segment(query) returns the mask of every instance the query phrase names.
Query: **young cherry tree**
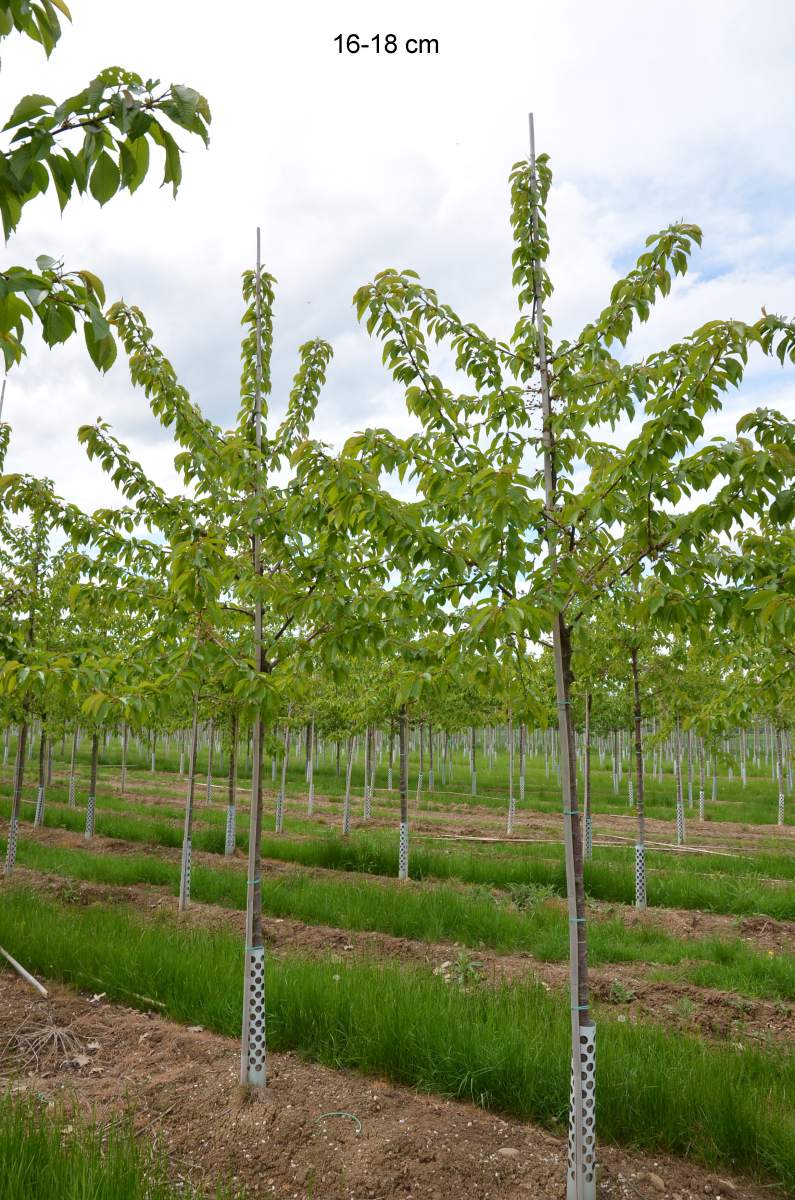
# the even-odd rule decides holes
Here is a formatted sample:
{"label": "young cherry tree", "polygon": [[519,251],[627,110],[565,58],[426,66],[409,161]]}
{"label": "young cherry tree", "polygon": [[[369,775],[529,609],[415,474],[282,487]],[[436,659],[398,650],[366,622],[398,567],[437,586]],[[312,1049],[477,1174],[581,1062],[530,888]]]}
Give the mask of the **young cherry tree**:
{"label": "young cherry tree", "polygon": [[[740,384],[751,349],[794,357],[795,329],[782,319],[764,316],[754,323],[719,319],[638,362],[625,362],[613,352],[671,288],[672,275],[684,273],[701,232],[693,225],[676,224],[649,238],[635,268],[615,284],[607,307],[574,338],[555,343],[544,307],[550,296],[546,204],[551,178],[547,158],[532,155],[511,173],[514,283],[518,291],[520,317],[508,340],[497,339],[460,317],[411,271],[386,270],[355,296],[360,317],[383,344],[383,357],[421,430],[403,439],[377,428],[351,438],[343,456],[360,465],[359,485],[377,508],[376,478],[394,472],[411,482],[420,498],[414,511],[416,528],[436,532],[422,541],[423,562],[384,535],[393,570],[423,581],[427,607],[439,606],[452,630],[446,648],[456,658],[475,649],[500,659],[507,645],[521,658],[546,639],[554,650],[570,930],[570,999],[573,1054],[568,1192],[574,1200],[595,1196],[595,1034],[589,999],[582,835],[575,768],[572,685],[577,669],[571,634],[622,578],[638,586],[644,574],[651,577],[646,615],[663,619],[697,577],[700,545],[713,529],[733,529],[765,513],[795,472],[793,426],[780,414],[760,409],[741,420],[736,439],[704,442],[708,418],[722,407],[724,391]],[[457,393],[431,365],[431,343],[445,342],[469,390]],[[603,441],[602,431],[621,420],[631,427],[623,442]]]}
{"label": "young cherry tree", "polygon": [[[238,707],[240,721],[254,724],[241,1081],[263,1087],[266,1080],[264,972],[261,890],[262,775],[266,725],[285,711],[290,697],[317,661],[343,665],[365,640],[377,645],[382,635],[382,613],[378,601],[389,569],[378,562],[365,535],[345,527],[334,508],[320,503],[312,480],[290,475],[285,483],[277,481],[297,446],[306,439],[332,350],[320,339],[304,344],[283,420],[270,431],[266,413],[273,337],[273,279],[260,270],[246,273],[241,406],[237,424],[225,432],[206,419],[184,389],[138,309],[115,305],[110,315],[128,355],[132,381],[146,392],[154,415],[173,432],[180,449],[175,461],[191,494],[166,496],[103,423],[82,428],[78,437],[111,476],[132,507],[99,514],[90,523],[65,504],[57,516],[67,532],[94,551],[83,561],[88,585],[117,592],[123,605],[136,595],[151,614],[137,662],[151,666],[152,686],[164,691],[182,682],[199,701],[203,677]],[[35,485],[19,477],[6,477],[1,487],[20,496]],[[189,864],[191,804],[188,800],[183,858],[183,891]],[[344,462],[323,481],[344,495],[346,467]],[[139,525],[157,536],[147,539],[133,533]]]}

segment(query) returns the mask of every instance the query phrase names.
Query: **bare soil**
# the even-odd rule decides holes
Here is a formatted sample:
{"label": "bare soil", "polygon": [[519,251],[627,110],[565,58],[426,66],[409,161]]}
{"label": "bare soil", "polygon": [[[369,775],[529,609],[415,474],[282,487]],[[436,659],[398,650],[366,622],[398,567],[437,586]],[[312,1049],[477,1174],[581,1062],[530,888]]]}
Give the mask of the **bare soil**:
{"label": "bare soil", "polygon": [[[453,1101],[418,1094],[383,1081],[304,1062],[293,1054],[271,1054],[267,1100],[255,1099],[238,1085],[238,1044],[197,1027],[184,1028],[166,1020],[57,987],[49,1003],[38,998],[19,978],[0,972],[0,1045],[6,1048],[0,1068],[15,1089],[33,1093],[46,1102],[61,1100],[97,1123],[109,1124],[128,1111],[142,1140],[162,1139],[173,1175],[210,1188],[230,1178],[250,1196],[297,1200],[474,1200],[562,1200],[565,1193],[565,1141],[562,1135]],[[599,1200],[696,1200],[705,1196],[768,1200],[776,1192],[671,1158],[653,1157],[601,1146]],[[25,1021],[71,1027],[83,1045],[80,1054],[49,1052],[19,1076],[7,1036]]]}

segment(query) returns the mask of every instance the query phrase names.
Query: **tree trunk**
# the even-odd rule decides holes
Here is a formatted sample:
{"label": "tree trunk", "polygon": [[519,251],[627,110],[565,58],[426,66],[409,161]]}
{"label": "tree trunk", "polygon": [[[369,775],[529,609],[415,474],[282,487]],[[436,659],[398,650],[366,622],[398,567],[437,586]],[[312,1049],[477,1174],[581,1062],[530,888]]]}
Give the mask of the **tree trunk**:
{"label": "tree trunk", "polygon": [[393,774],[394,756],[395,734],[395,724],[394,717],[390,717],[388,757],[387,782],[387,788],[390,793],[393,789]]}
{"label": "tree trunk", "polygon": [[429,760],[428,783],[428,791],[434,791],[434,757],[433,726],[429,721],[428,728],[428,740]]}
{"label": "tree trunk", "polygon": [[122,727],[121,765],[120,794],[124,796],[126,789],[127,764],[128,742],[128,727],[125,720]]}
{"label": "tree trunk", "polygon": [[682,761],[680,724],[678,716],[676,717],[674,755],[676,790],[676,833],[678,845],[683,845],[685,841],[685,828],[682,778]]}
{"label": "tree trunk", "polygon": [[313,716],[308,726],[308,749],[307,768],[308,774],[307,778],[308,788],[307,815],[311,817],[313,815],[315,794],[315,757],[316,753],[315,738],[316,738],[314,717]]}
{"label": "tree trunk", "polygon": [[346,766],[345,789],[343,808],[343,814],[342,833],[344,837],[349,836],[350,830],[350,816],[351,782],[355,743],[355,739],[353,735],[349,735],[347,742],[347,753]]}
{"label": "tree trunk", "polygon": [[68,801],[69,807],[74,807],[76,799],[76,758],[79,735],[79,726],[76,724],[73,734],[71,748],[68,788]]}
{"label": "tree trunk", "polygon": [[278,835],[283,832],[287,777],[289,758],[291,732],[288,712],[288,718],[285,723],[283,739],[283,748],[282,765],[279,790],[277,797],[275,831]]}
{"label": "tree trunk", "polygon": [[198,699],[194,697],[194,707],[191,736],[189,768],[184,820],[179,903],[179,911],[185,911],[188,906],[190,898],[192,843],[192,829],[198,736]]}
{"label": "tree trunk", "polygon": [[584,731],[583,764],[584,820],[584,857],[586,861],[591,861],[593,856],[593,836],[591,802],[591,720],[592,694],[590,690],[585,695]]}
{"label": "tree trunk", "polygon": [[513,833],[515,814],[514,777],[514,753],[513,722],[511,713],[509,709],[508,717],[507,732],[508,780],[509,788],[507,832],[509,836]]}
{"label": "tree trunk", "polygon": [[776,768],[778,788],[778,800],[777,823],[780,827],[784,825],[785,794],[784,785],[784,771],[782,741],[782,730],[778,726],[775,731],[776,764]]}
{"label": "tree trunk", "polygon": [[228,794],[227,815],[225,837],[225,857],[231,857],[234,853],[236,842],[236,804],[239,721],[238,713],[234,711],[231,718],[229,763],[228,768]]}
{"label": "tree trunk", "polygon": [[45,715],[41,721],[38,756],[38,787],[34,819],[34,827],[41,827],[43,823],[47,782],[47,764],[48,746],[47,721]]}
{"label": "tree trunk", "polygon": [[369,820],[371,816],[370,782],[374,764],[374,750],[373,727],[369,722],[365,727],[364,760],[363,816],[364,820]]}
{"label": "tree trunk", "polygon": [[212,801],[212,789],[214,742],[215,732],[213,719],[210,719],[208,727],[208,756],[206,786],[206,803],[209,805]]}

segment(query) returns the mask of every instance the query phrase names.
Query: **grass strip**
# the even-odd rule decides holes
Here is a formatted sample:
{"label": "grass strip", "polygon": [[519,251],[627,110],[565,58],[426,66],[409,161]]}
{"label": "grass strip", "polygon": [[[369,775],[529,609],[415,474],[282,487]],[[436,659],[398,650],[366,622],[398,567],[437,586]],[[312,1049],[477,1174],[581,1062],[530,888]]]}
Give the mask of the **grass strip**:
{"label": "grass strip", "polygon": [[[500,899],[479,889],[465,890],[437,884],[408,889],[360,878],[319,878],[298,872],[284,876],[264,876],[261,884],[265,914],[358,931],[376,931],[397,937],[432,942],[453,941],[473,949],[489,948],[503,953],[528,952],[541,961],[565,961],[568,953],[567,915],[557,906],[544,903],[545,893],[526,888]],[[592,920],[589,929],[589,960],[592,966],[633,962],[684,967],[676,978],[745,995],[795,1001],[795,956],[756,951],[738,938],[680,939],[653,925],[627,926],[618,918]],[[113,855],[22,842],[18,851],[19,862],[36,870],[113,886],[149,885],[166,887],[176,896],[179,888],[179,866],[147,855]],[[200,901],[243,911],[247,900],[243,872],[220,868],[209,869],[197,864],[192,871],[192,897]]]}
{"label": "grass strip", "polygon": [[[726,877],[675,872],[669,875],[655,874],[649,878],[648,897],[649,905],[743,916],[762,915],[784,920],[795,920],[795,886],[767,884],[753,873]],[[549,886],[557,895],[565,895],[565,869],[561,855],[557,862],[528,855],[494,858],[472,851],[434,849],[415,845],[410,854],[410,876],[415,879],[450,879],[504,889],[514,885]],[[396,877],[398,866],[397,836],[390,843],[383,834],[345,838],[325,832],[312,839],[299,840],[270,835],[263,838],[262,849],[264,856],[307,866]],[[142,844],[180,847],[183,833],[178,823],[99,812],[96,819],[96,834]],[[594,862],[585,866],[585,887],[589,898],[627,905],[634,905],[634,872],[631,868]],[[82,810],[52,807],[45,812],[44,825],[82,832],[85,820]],[[224,849],[224,830],[220,827],[195,829],[193,848],[221,855]],[[248,837],[242,831],[235,840],[238,847],[245,850]],[[10,805],[0,801],[0,815],[8,816]]]}
{"label": "grass strip", "polygon": [[[268,963],[269,1042],[273,1049],[292,1050],[331,1066],[353,1068],[427,1091],[470,1100],[489,1108],[562,1128],[567,1108],[569,1039],[568,1013],[559,999],[528,983],[464,990],[448,985],[427,972],[383,965],[338,964],[286,957]],[[680,1035],[671,1038],[660,1026],[603,1021],[598,1038],[598,1128],[602,1139],[653,1151],[686,1155],[712,1168],[720,1166],[749,1172],[795,1195],[795,1061],[791,1055],[713,1047]],[[145,993],[163,1004],[169,1016],[237,1037],[243,993],[241,940],[225,933],[183,929],[168,919],[145,923],[126,910],[61,905],[20,888],[6,888],[0,900],[0,940],[31,970],[96,990],[98,978],[109,995],[130,1004],[132,993]]]}
{"label": "grass strip", "polygon": [[[167,1159],[163,1151],[156,1147],[145,1148],[136,1138],[131,1121],[103,1130],[89,1124],[65,1108],[49,1111],[36,1097],[0,1095],[0,1192],[4,1200],[198,1200],[207,1194],[183,1183],[175,1188],[168,1179]],[[232,1195],[226,1191],[215,1191],[216,1200]]]}

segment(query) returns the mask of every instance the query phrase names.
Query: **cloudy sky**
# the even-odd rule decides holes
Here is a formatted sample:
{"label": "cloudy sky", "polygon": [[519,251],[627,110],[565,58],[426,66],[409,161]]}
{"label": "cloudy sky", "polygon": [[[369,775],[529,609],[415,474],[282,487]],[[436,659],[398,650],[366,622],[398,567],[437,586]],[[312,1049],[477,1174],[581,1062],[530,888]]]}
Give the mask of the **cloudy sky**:
{"label": "cloudy sky", "polygon": [[[507,176],[512,163],[527,153],[527,112],[535,111],[538,147],[550,153],[556,182],[550,208],[556,332],[573,333],[606,302],[611,284],[641,250],[645,235],[681,218],[702,224],[706,240],[688,278],[633,341],[639,354],[666,343],[713,316],[755,319],[760,309],[795,314],[795,88],[795,11],[790,0],[602,0],[505,0],[386,4],[297,0],[279,5],[242,0],[141,0],[133,7],[103,0],[72,0],[73,20],[49,63],[35,46],[6,40],[0,82],[5,111],[25,92],[40,91],[61,99],[109,64],[196,87],[208,96],[214,114],[209,151],[185,134],[184,184],[175,202],[154,174],[133,198],[118,196],[102,211],[92,200],[74,201],[61,218],[52,195],[29,205],[19,233],[6,249],[6,262],[29,263],[42,251],[102,275],[110,295],[141,305],[192,395],[218,423],[231,425],[238,405],[239,273],[253,263],[255,226],[262,225],[265,263],[278,279],[273,407],[278,411],[295,367],[297,345],[316,334],[331,340],[336,352],[315,433],[335,445],[367,423],[407,428],[399,394],[384,374],[378,348],[356,324],[350,300],[355,289],[383,267],[412,267],[465,317],[504,337],[516,318],[511,290]],[[172,446],[119,365],[100,378],[78,341],[50,353],[30,342],[29,359],[9,376],[5,415],[14,429],[7,469],[50,475],[61,494],[88,508],[113,500],[111,487],[75,442],[78,425],[102,416],[164,486],[173,486]],[[760,403],[774,404],[795,418],[795,373],[755,361],[742,393],[733,396],[711,433],[730,433],[737,416]],[[340,55],[333,39],[338,33],[438,38],[436,55]]]}

